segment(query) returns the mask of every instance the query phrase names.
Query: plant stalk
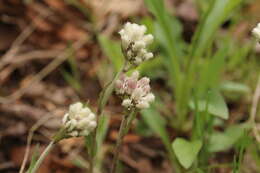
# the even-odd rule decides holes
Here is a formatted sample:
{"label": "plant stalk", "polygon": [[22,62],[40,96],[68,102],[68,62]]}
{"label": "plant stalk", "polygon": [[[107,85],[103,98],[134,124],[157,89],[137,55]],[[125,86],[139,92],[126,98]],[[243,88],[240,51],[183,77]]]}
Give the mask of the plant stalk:
{"label": "plant stalk", "polygon": [[[127,64],[127,61],[125,61],[124,65],[122,67],[117,73],[111,82],[108,83],[101,92],[99,98],[98,102],[97,115],[97,123],[98,125],[99,117],[102,115],[103,111],[104,108],[107,103],[109,97],[112,93],[114,89],[114,86],[116,81],[124,71]],[[90,168],[90,173],[93,173],[94,171],[94,166],[96,158],[97,146],[96,135],[97,137],[97,128],[96,128],[93,133],[93,146],[90,148],[94,150],[94,154],[91,159]]]}
{"label": "plant stalk", "polygon": [[126,129],[127,121],[128,123],[127,119],[128,115],[126,113],[123,117],[123,119],[121,123],[118,137],[115,150],[114,153],[114,157],[112,163],[112,168],[110,172],[112,173],[116,173],[116,171],[118,163],[119,153],[122,145],[123,139],[126,133],[127,133]]}

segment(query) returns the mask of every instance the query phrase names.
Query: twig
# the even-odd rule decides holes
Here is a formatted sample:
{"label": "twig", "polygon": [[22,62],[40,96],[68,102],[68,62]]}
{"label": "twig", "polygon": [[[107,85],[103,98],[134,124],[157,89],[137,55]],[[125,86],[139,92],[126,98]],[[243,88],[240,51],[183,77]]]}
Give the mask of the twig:
{"label": "twig", "polygon": [[27,142],[26,149],[23,161],[21,167],[19,171],[19,173],[23,173],[25,167],[28,160],[30,148],[31,143],[32,139],[33,136],[35,131],[42,125],[51,118],[54,116],[51,115],[47,115],[43,117],[36,122],[31,128],[29,132],[29,134],[27,138]]}
{"label": "twig", "polygon": [[2,61],[0,63],[0,70],[7,64],[8,64],[18,51],[20,47],[19,45],[21,45],[29,36],[34,30],[35,28],[35,26],[32,22],[28,27],[23,30],[23,31],[16,39],[13,43],[11,47],[7,52],[2,58]]}
{"label": "twig", "polygon": [[59,55],[62,51],[58,50],[34,50],[36,51],[31,51],[31,52],[18,55],[15,56],[16,61],[8,61],[6,62],[12,65],[13,64],[17,65],[16,64],[26,63],[25,62],[36,59],[41,59],[54,58]]}
{"label": "twig", "polygon": [[1,163],[0,166],[0,170],[7,169],[15,166],[13,162],[10,161],[10,162]]}
{"label": "twig", "polygon": [[253,127],[253,133],[258,143],[259,142],[260,144],[260,135],[258,134],[258,130],[256,122],[255,122],[257,110],[260,97],[260,76],[259,74],[258,81],[255,92],[253,97],[251,110],[250,117],[250,122],[252,123]]}
{"label": "twig", "polygon": [[[6,98],[0,97],[0,103],[9,103],[14,101],[18,99],[23,96],[23,94],[29,90],[34,84],[40,81],[50,73],[54,70],[61,64],[70,56],[74,53],[72,52],[63,51],[63,52],[43,69],[31,79],[31,81],[27,83],[28,84],[22,87],[22,88],[18,90],[14,93],[7,97],[9,97],[10,98]],[[78,41],[71,46],[76,50],[80,49],[86,43],[87,39],[85,38],[83,39]]]}

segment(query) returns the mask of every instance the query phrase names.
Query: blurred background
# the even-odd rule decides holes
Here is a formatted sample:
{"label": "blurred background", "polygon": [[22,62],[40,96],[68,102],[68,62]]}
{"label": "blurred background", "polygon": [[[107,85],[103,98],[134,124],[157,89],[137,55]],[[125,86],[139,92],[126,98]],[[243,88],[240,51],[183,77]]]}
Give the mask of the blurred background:
{"label": "blurred background", "polygon": [[[70,104],[79,100],[87,103],[96,111],[99,93],[105,84],[109,82],[122,65],[123,57],[120,47],[120,40],[118,32],[125,22],[129,21],[146,25],[149,33],[155,34],[155,43],[150,47],[156,57],[139,68],[141,74],[151,78],[151,85],[156,96],[156,104],[150,109],[143,112],[134,123],[129,134],[124,139],[124,144],[121,154],[121,172],[160,173],[172,172],[172,165],[168,158],[168,153],[172,152],[168,145],[177,137],[189,138],[192,134],[192,125],[194,115],[192,106],[188,107],[188,102],[182,101],[178,91],[183,86],[175,81],[178,76],[174,70],[174,60],[168,57],[179,56],[180,77],[188,73],[185,64],[194,63],[189,57],[190,46],[194,48],[200,58],[195,64],[200,77],[193,76],[195,84],[190,83],[190,93],[194,92],[196,82],[206,84],[198,89],[202,94],[208,88],[218,88],[221,92],[228,110],[228,120],[216,120],[214,128],[221,137],[212,139],[221,143],[211,148],[211,153],[206,165],[213,165],[209,172],[228,173],[234,170],[232,164],[237,151],[235,145],[241,136],[231,133],[227,138],[226,129],[248,121],[260,68],[260,47],[251,35],[251,31],[260,20],[260,0],[240,0],[235,5],[212,7],[213,0],[112,0],[0,0],[0,173],[14,173],[18,172],[25,154],[27,143],[31,136],[29,161],[34,151],[42,151],[54,133],[60,126],[61,119]],[[59,143],[41,166],[39,173],[58,173],[85,172],[88,166],[84,138],[72,138]],[[104,131],[106,135],[103,139],[104,143],[100,157],[100,172],[105,172],[109,169],[121,119],[122,110],[119,98],[112,96],[105,111],[107,127]],[[260,172],[260,166],[259,144],[253,140],[254,134],[246,147],[241,164],[241,172],[249,173]],[[195,33],[207,41],[194,41]],[[210,36],[201,34],[198,30],[198,25],[203,33]],[[218,56],[221,62],[211,58]],[[199,47],[193,45],[204,45],[205,48]],[[177,118],[183,114],[185,118]],[[259,111],[255,120],[260,116]]]}

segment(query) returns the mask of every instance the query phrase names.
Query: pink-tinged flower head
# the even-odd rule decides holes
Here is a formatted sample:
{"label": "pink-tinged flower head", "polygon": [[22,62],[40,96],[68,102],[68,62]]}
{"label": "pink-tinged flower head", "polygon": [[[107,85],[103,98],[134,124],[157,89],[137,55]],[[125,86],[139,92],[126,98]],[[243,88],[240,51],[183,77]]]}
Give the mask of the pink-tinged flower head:
{"label": "pink-tinged flower head", "polygon": [[121,77],[116,82],[116,90],[117,94],[122,96],[125,98],[122,103],[123,106],[128,108],[135,107],[140,108],[138,109],[148,108],[151,102],[154,101],[154,95],[149,91],[151,90],[150,85],[150,79],[146,77],[144,77],[139,80],[138,81],[139,75],[138,71],[134,71],[131,76],[127,76]]}

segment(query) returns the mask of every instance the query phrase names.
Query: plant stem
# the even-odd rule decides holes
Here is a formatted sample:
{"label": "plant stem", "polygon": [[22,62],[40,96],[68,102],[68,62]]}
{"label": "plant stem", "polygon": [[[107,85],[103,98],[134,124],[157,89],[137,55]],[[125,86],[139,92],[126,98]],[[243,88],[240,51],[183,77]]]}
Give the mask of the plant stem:
{"label": "plant stem", "polygon": [[[127,64],[127,61],[125,61],[124,65],[122,67],[117,73],[111,82],[108,83],[101,92],[99,98],[98,102],[97,115],[97,123],[98,125],[99,118],[102,114],[105,106],[106,105],[110,95],[111,95],[114,89],[114,85],[116,81],[124,71],[125,68]],[[90,173],[93,173],[94,170],[94,166],[97,149],[97,143],[96,139],[97,133],[97,128],[96,128],[93,133],[93,144],[90,148],[94,150],[94,154],[95,155],[91,156],[90,167]]]}
{"label": "plant stem", "polygon": [[114,153],[114,157],[112,162],[112,166],[111,173],[115,173],[116,171],[117,166],[118,162],[119,154],[123,140],[124,137],[127,132],[125,129],[128,121],[127,120],[127,116],[129,115],[125,114],[123,117],[123,119],[121,123],[118,137],[115,150]]}
{"label": "plant stem", "polygon": [[55,142],[53,141],[51,141],[47,147],[45,149],[35,164],[31,172],[29,173],[36,173],[36,172],[45,158],[49,153],[54,146]]}
{"label": "plant stem", "polygon": [[133,109],[135,110],[132,110],[127,119],[127,123],[124,131],[124,135],[127,134],[131,126],[132,122],[136,117],[137,113],[137,110]]}

